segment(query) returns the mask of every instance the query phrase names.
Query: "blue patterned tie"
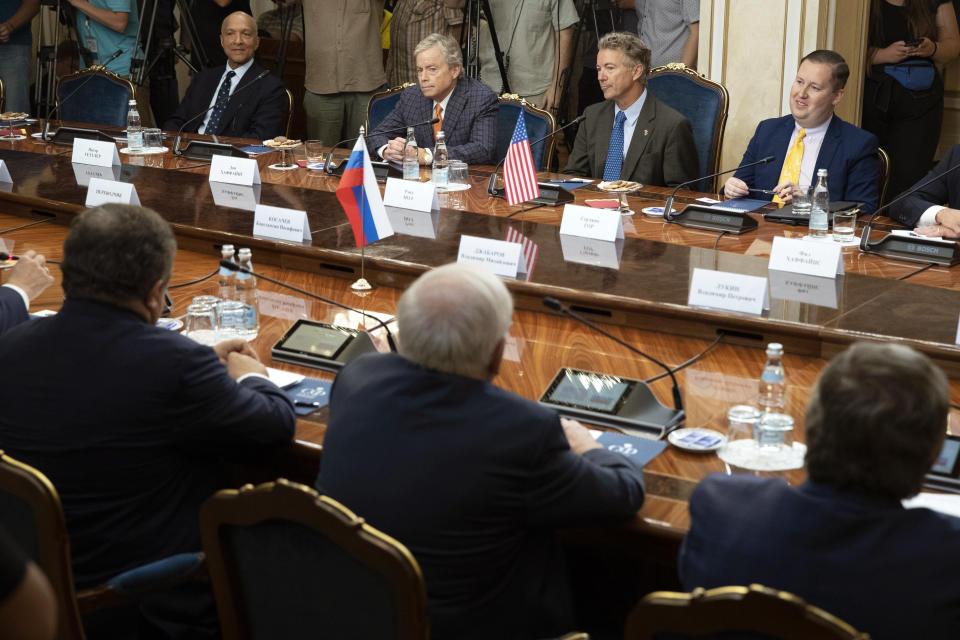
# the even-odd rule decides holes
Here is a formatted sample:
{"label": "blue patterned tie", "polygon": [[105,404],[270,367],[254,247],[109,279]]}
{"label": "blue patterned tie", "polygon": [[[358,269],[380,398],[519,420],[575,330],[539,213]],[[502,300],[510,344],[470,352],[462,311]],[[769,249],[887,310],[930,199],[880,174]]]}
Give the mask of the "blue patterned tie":
{"label": "blue patterned tie", "polygon": [[220,121],[230,97],[230,91],[232,79],[236,74],[234,70],[229,70],[219,90],[215,104],[208,123],[203,132],[208,135],[216,135],[219,131]]}
{"label": "blue patterned tie", "polygon": [[603,179],[606,181],[614,181],[619,180],[623,161],[624,135],[624,125],[626,118],[624,111],[617,112],[611,136],[604,170]]}

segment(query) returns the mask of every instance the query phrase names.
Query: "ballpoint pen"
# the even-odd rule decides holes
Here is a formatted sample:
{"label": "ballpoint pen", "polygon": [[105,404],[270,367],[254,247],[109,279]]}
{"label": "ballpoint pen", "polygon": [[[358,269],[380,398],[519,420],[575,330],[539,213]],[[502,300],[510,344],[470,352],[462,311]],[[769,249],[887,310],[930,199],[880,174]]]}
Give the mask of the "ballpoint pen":
{"label": "ballpoint pen", "polygon": [[776,191],[768,189],[751,188],[747,189],[752,192],[754,192],[771,195],[775,195]]}

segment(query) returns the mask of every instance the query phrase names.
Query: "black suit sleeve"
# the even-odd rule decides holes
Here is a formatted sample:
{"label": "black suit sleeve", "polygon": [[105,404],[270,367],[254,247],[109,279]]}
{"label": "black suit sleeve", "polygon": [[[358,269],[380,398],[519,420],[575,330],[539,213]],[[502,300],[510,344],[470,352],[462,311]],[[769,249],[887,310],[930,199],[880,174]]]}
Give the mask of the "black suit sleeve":
{"label": "black suit sleeve", "polygon": [[590,134],[588,130],[591,124],[589,120],[585,120],[581,125],[577,133],[573,149],[569,156],[567,164],[563,171],[564,173],[579,176],[588,176],[593,177],[591,172],[589,158],[588,138]]}
{"label": "black suit sleeve", "polygon": [[[890,216],[910,227],[916,226],[923,213],[931,206],[941,205],[953,208],[960,208],[960,189],[951,189],[951,182],[960,185],[960,171],[956,171],[933,182],[903,199],[899,204],[892,206]],[[934,178],[960,163],[960,145],[955,145],[944,159],[917,184],[921,184]]]}
{"label": "black suit sleeve", "polygon": [[[163,130],[170,131],[179,131],[181,126],[201,110],[208,106],[203,100],[199,88],[201,75],[197,75],[189,85],[182,100],[173,114],[162,125]],[[201,116],[194,121],[184,131],[190,133],[195,133],[204,120]]]}
{"label": "black suit sleeve", "polygon": [[663,166],[664,184],[669,187],[674,187],[684,182],[697,178],[699,170],[699,160],[691,126],[688,120],[682,119],[670,131],[664,150]]}
{"label": "black suit sleeve", "polygon": [[1,333],[29,319],[28,311],[23,302],[23,299],[17,291],[10,287],[4,286],[0,286],[0,333]]}
{"label": "black suit sleeve", "polygon": [[247,123],[241,123],[237,137],[250,138],[261,140],[270,139],[285,133],[289,102],[287,94],[281,81],[275,76],[271,75],[264,78],[264,82],[269,82]]}

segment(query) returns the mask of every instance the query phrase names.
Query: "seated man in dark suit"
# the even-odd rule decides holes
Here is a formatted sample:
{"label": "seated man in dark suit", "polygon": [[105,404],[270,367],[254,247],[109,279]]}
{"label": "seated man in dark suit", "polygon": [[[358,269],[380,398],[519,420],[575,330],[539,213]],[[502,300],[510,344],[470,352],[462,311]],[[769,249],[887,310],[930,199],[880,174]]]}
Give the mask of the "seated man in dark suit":
{"label": "seated man in dark suit", "polygon": [[498,102],[494,92],[480,81],[464,76],[462,72],[462,55],[458,42],[449,36],[433,33],[423,39],[415,49],[418,79],[418,85],[404,89],[396,106],[366,138],[368,149],[385,160],[402,164],[407,132],[386,134],[379,133],[437,118],[441,121],[433,126],[423,125],[415,128],[420,164],[431,164],[436,131],[444,131],[449,158],[463,161],[469,164],[495,164],[497,114]]}
{"label": "seated man in dark suit", "polygon": [[891,207],[891,217],[916,228],[917,233],[934,237],[960,238],[960,170],[945,173],[950,169],[960,164],[960,145],[955,145],[936,167],[921,180],[918,185],[931,181],[930,184],[916,191]]}
{"label": "seated man in dark suit", "polygon": [[[155,325],[163,306],[177,245],[169,225],[152,210],[128,205],[110,204],[84,211],[72,223],[61,266],[66,299],[56,316],[24,322],[0,336],[0,361],[17,375],[7,376],[0,388],[0,443],[7,454],[40,470],[50,478],[62,500],[70,539],[74,580],[78,588],[92,587],[125,570],[178,553],[200,550],[198,515],[201,502],[226,483],[224,459],[242,460],[292,440],[295,420],[293,405],[281,390],[266,377],[266,370],[243,340],[228,341],[211,348]],[[193,611],[204,599],[187,585],[184,608],[180,608],[181,592],[145,603],[140,610],[149,623],[167,630],[191,628],[206,617],[216,626],[211,593],[206,593],[207,610]]]}
{"label": "seated man in dark suit", "polygon": [[893,344],[857,343],[833,359],[823,371],[814,388],[806,416],[808,482],[793,488],[782,479],[711,474],[698,485],[690,500],[691,527],[680,549],[679,570],[684,589],[757,583],[791,592],[837,616],[876,640],[914,638],[931,640],[956,638],[960,624],[960,519],[922,508],[904,508],[900,501],[917,493],[944,443],[950,394],[946,377],[927,357],[907,347]]}
{"label": "seated man in dark suit", "polygon": [[420,277],[401,297],[398,308],[400,354],[369,355],[354,360],[338,374],[331,392],[330,419],[324,442],[324,455],[317,487],[407,546],[422,568],[430,602],[430,622],[433,639],[526,638],[554,637],[572,628],[568,586],[555,529],[575,522],[631,516],[644,502],[642,472],[631,461],[598,445],[580,423],[562,419],[552,410],[492,385],[502,359],[513,307],[509,292],[498,278],[477,267],[453,264],[435,269]]}
{"label": "seated man in dark suit", "polygon": [[698,157],[691,126],[685,117],[648,93],[646,87],[650,66],[651,52],[634,33],[612,32],[600,38],[597,59],[597,74],[605,101],[588,107],[584,113],[586,120],[581,124],[564,173],[613,180],[632,180],[646,185],[674,186],[698,176]]}
{"label": "seated man in dark suit", "polygon": [[21,255],[16,265],[11,268],[6,282],[0,289],[0,333],[28,319],[29,302],[47,288],[54,280],[45,264],[45,257],[31,250]]}
{"label": "seated man in dark suit", "polygon": [[842,120],[833,111],[842,98],[850,70],[842,57],[834,51],[816,50],[803,58],[790,91],[791,115],[765,120],[759,124],[740,164],[746,164],[774,155],[776,162],[740,169],[725,184],[724,190],[726,197],[735,198],[746,196],[753,190],[772,190],[776,192],[775,202],[789,204],[792,200],[792,190],[795,185],[816,185],[818,169],[828,169],[828,184],[831,201],[862,201],[861,213],[870,213],[877,207],[880,169],[876,136]]}
{"label": "seated man in dark suit", "polygon": [[[199,72],[193,79],[176,111],[163,125],[163,129],[176,132],[187,122],[184,132],[264,140],[284,134],[289,107],[287,95],[281,79],[269,73],[253,59],[259,44],[256,23],[249,14],[239,11],[229,15],[222,23],[220,41],[227,60],[226,66],[210,67]],[[210,109],[203,116],[197,116],[205,109]]]}

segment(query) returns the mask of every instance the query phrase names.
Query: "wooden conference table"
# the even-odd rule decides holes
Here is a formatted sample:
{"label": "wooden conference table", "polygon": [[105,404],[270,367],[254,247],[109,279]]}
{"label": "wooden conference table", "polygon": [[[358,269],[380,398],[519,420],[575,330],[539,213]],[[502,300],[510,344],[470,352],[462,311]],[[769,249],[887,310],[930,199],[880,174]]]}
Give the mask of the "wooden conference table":
{"label": "wooden conference table", "polygon": [[[360,252],[334,192],[338,179],[305,169],[281,172],[267,167],[280,159],[275,152],[256,157],[264,184],[255,189],[210,184],[207,164],[167,154],[120,157],[124,164],[107,176],[134,184],[142,204],[160,212],[173,226],[180,246],[172,280],[174,285],[200,278],[216,270],[220,243],[251,247],[255,266],[269,276],[366,311],[392,316],[402,289],[426,269],[455,260],[461,234],[503,239],[511,226],[539,245],[539,257],[530,279],[507,282],[518,303],[504,364],[495,383],[528,398],[537,399],[560,367],[566,366],[643,379],[658,375],[661,369],[574,322],[542,310],[542,296],[555,295],[621,338],[674,367],[707,350],[704,356],[677,374],[684,395],[688,426],[708,426],[724,431],[726,410],[733,404],[754,402],[766,341],[782,341],[789,384],[788,409],[796,420],[796,439],[804,440],[803,417],[811,386],[827,359],[857,339],[880,339],[909,344],[931,355],[949,373],[953,398],[960,398],[960,349],[956,344],[960,302],[960,275],[954,270],[885,259],[844,249],[845,276],[826,282],[796,277],[772,281],[771,309],[760,317],[688,307],[686,301],[693,267],[765,276],[773,236],[803,236],[805,229],[761,221],[757,231],[737,236],[688,229],[639,214],[623,218],[627,239],[612,248],[591,243],[571,243],[557,234],[562,208],[541,207],[527,212],[486,195],[489,168],[471,168],[469,191],[440,194],[441,211],[430,214],[390,213],[417,217],[409,229],[365,248],[365,275],[376,287],[363,297],[350,291],[349,284],[360,275]],[[103,170],[70,164],[69,149],[29,138],[14,142],[0,141],[0,157],[10,169],[14,184],[0,185],[0,237],[15,240],[17,253],[33,248],[57,260],[69,220],[83,209],[87,179]],[[689,524],[686,501],[696,483],[708,473],[726,470],[716,455],[687,453],[671,447],[646,467],[649,498],[637,518],[602,534],[636,550],[638,539],[662,559],[671,556]],[[260,281],[262,331],[253,344],[267,364],[326,379],[331,374],[270,361],[270,348],[299,316],[358,327],[362,317]],[[282,457],[264,462],[263,476],[284,475],[312,484],[325,428],[326,409],[298,421],[296,446]],[[292,243],[252,237],[252,212],[229,206],[251,196],[263,204],[307,210],[312,242]],[[217,291],[215,276],[201,283],[171,289],[178,317],[193,296]],[[651,186],[628,198],[633,210],[662,203],[668,190]],[[57,282],[32,307],[58,309],[62,293]],[[592,185],[572,191],[577,203],[605,196]],[[670,405],[669,378],[651,384],[660,401]],[[792,482],[803,481],[802,470],[784,474]],[[585,265],[577,260],[606,260],[610,266]],[[681,204],[705,194],[681,192]]]}

